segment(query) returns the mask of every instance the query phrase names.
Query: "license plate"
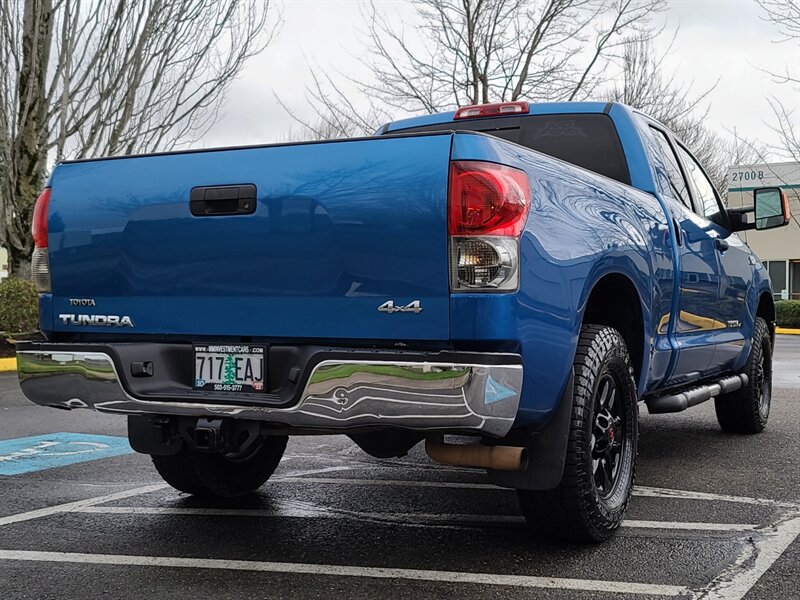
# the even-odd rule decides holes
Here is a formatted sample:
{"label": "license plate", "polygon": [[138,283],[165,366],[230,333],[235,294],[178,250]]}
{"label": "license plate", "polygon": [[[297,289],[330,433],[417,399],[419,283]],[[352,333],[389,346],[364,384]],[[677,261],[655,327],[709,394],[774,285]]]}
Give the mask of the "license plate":
{"label": "license plate", "polygon": [[195,346],[195,375],[194,388],[198,389],[225,392],[262,392],[265,388],[265,348],[261,346],[229,345],[209,345]]}

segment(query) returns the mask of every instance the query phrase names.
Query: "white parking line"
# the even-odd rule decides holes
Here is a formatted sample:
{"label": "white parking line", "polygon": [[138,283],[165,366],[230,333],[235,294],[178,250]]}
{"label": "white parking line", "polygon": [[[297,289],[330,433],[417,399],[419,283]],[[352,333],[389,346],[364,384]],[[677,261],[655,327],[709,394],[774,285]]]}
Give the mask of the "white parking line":
{"label": "white parking line", "polygon": [[[759,498],[641,486],[637,486],[632,493],[636,496],[716,502],[724,502],[786,509],[788,516],[764,527],[755,528],[763,535],[750,538],[750,544],[734,563],[717,576],[705,587],[692,595],[703,600],[741,600],[800,535],[800,504]],[[283,482],[294,483],[305,481],[321,484],[339,484],[410,487],[432,487],[466,489],[502,489],[490,484],[472,483],[395,480],[376,480],[325,478],[314,477],[304,478],[286,477]]]}
{"label": "white parking line", "polygon": [[0,560],[4,560],[133,566],[145,566],[167,568],[217,569],[226,570],[355,577],[378,579],[394,579],[531,588],[539,588],[597,592],[613,594],[633,594],[659,596],[675,596],[688,594],[688,589],[683,586],[626,582],[480,573],[337,565],[210,559],[188,558],[157,556],[140,556],[9,550],[0,550]]}
{"label": "white parking line", "polygon": [[708,600],[741,600],[800,535],[800,511],[795,510],[787,513],[782,519],[762,531],[763,535],[753,540],[747,551],[741,554],[736,561],[716,577],[693,598]]}
{"label": "white parking line", "polygon": [[400,466],[405,470],[429,471],[447,473],[459,473],[474,474],[481,471],[468,467],[458,467],[432,462],[418,462],[395,459],[377,459],[366,457],[361,449],[353,445],[354,454],[323,455],[311,453],[297,453],[290,456],[311,460],[345,461],[349,464],[355,465],[355,468],[364,467],[378,469],[393,469]]}
{"label": "white parking line", "polygon": [[283,476],[279,474],[271,478],[270,481],[279,481],[288,478],[294,479],[298,478],[302,478],[307,475],[317,475],[332,472],[337,472],[353,470],[355,468],[351,466],[333,466],[327,467],[293,472],[291,475]]}
{"label": "white parking line", "polygon": [[633,493],[635,496],[696,500],[718,502],[724,502],[744,504],[759,506],[788,508],[789,509],[799,509],[800,505],[793,503],[760,498],[737,496],[712,493],[641,486],[636,486]]}
{"label": "white parking line", "polygon": [[[142,495],[169,487],[166,483],[149,485],[97,497],[62,504],[8,516],[0,517],[0,526],[42,518],[61,513],[66,513],[101,504]],[[288,478],[296,478],[303,479],[302,475],[311,475],[337,471],[348,470],[352,467],[340,466],[294,472]],[[282,477],[276,477],[274,481],[279,481]]]}
{"label": "white parking line", "polygon": [[[370,486],[427,487],[462,489],[480,489],[513,492],[514,490],[487,483],[476,483],[441,481],[425,481],[403,480],[346,478],[301,477],[288,476],[279,479],[283,483],[298,483],[305,482],[321,484],[346,484]],[[798,504],[767,499],[737,496],[642,486],[636,486],[633,491],[634,496],[721,502],[728,502],[770,507],[779,507],[791,509],[796,509],[800,508]]]}
{"label": "white parking line", "polygon": [[[759,534],[749,538],[749,544],[736,561],[700,590],[690,590],[684,586],[595,580],[406,569],[211,559],[0,550],[0,560],[8,560],[221,569],[374,578],[396,578],[443,582],[591,591],[596,592],[672,596],[685,594],[706,600],[741,600],[800,535],[800,504],[756,498],[639,486],[633,492],[639,496],[719,502],[730,502],[784,509],[782,517],[767,525],[676,522],[631,520],[624,521],[624,527],[694,531],[754,531]],[[185,515],[321,517],[382,520],[405,525],[432,526],[462,526],[466,523],[523,523],[520,517],[505,515],[478,515],[403,513],[399,514],[369,513],[321,507],[305,502],[284,503],[274,510],[198,509],[171,507],[143,507],[103,506],[110,502],[134,497],[167,488],[167,484],[155,484],[0,518],[0,526],[71,512],[99,514],[164,514]],[[346,466],[334,466],[320,469],[292,472],[273,478],[272,483],[291,483],[504,490],[491,484],[474,483],[318,477],[314,475],[353,469]]]}
{"label": "white parking line", "polygon": [[[290,518],[324,518],[366,520],[390,522],[394,524],[415,526],[435,524],[451,525],[460,527],[487,524],[503,524],[524,525],[525,521],[523,517],[511,515],[466,514],[398,513],[364,512],[320,506],[304,502],[285,502],[275,509],[223,509],[168,507],[90,506],[79,508],[73,512],[114,515],[121,514],[150,515],[207,516],[217,516],[263,518],[277,517]],[[758,526],[754,524],[687,522],[637,520],[625,520],[622,525],[627,528],[660,529],[692,531],[743,531],[756,530]]]}
{"label": "white parking line", "polygon": [[426,481],[404,480],[371,479],[355,478],[331,478],[286,476],[275,480],[284,483],[300,483],[305,482],[323,484],[348,484],[370,486],[424,487],[450,488],[457,489],[485,489],[509,492],[513,492],[513,490],[496,486],[492,484],[482,483],[452,482]]}
{"label": "white parking line", "polygon": [[629,527],[649,529],[663,529],[693,531],[744,531],[757,530],[759,525],[753,524],[724,523],[688,522],[637,520],[625,519],[622,523],[622,527]]}
{"label": "white parking line", "polygon": [[94,505],[137,496],[166,488],[168,484],[155,484],[122,491],[111,494],[78,501],[62,504],[4,517],[0,517],[0,526],[41,518],[60,513],[69,512]]}

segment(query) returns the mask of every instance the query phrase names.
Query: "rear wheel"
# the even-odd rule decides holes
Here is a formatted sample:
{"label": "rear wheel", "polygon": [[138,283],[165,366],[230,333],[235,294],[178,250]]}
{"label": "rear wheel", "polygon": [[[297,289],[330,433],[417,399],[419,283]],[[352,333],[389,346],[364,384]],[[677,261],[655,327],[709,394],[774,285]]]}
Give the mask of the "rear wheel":
{"label": "rear wheel", "polygon": [[166,482],[179,491],[201,496],[236,497],[254,492],[266,482],[276,469],[282,457],[288,441],[287,436],[269,436],[264,438],[244,455],[226,455],[219,453],[198,452],[185,446],[177,454],[165,456],[159,455],[151,455],[156,470]]}
{"label": "rear wheel", "polygon": [[715,398],[715,408],[719,424],[724,431],[729,433],[750,434],[761,432],[766,426],[770,412],[772,383],[772,342],[767,322],[762,318],[757,316],[754,326],[754,333],[749,357],[743,372],[749,377],[748,384],[737,391]]}
{"label": "rear wheel", "polygon": [[626,510],[633,487],[638,436],[638,400],[629,353],[619,332],[608,326],[586,325],[582,329],[574,364],[575,373],[572,414],[564,473],[560,485],[555,489],[547,492],[518,490],[521,509],[532,531],[543,536],[586,542],[598,542],[609,538],[619,526]]}

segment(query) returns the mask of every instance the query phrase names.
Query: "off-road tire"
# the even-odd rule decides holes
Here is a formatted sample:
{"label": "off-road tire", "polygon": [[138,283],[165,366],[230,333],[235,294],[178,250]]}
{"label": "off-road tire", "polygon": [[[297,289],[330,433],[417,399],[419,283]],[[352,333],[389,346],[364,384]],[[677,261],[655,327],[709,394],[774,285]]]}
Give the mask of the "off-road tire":
{"label": "off-road tire", "polygon": [[176,454],[167,456],[151,455],[153,464],[165,482],[177,490],[187,493],[202,496],[231,498],[246,495],[259,489],[271,476],[279,464],[287,444],[288,436],[269,436],[264,438],[258,446],[245,457],[228,457],[218,453],[199,452],[186,447]]}
{"label": "off-road tire", "polygon": [[[638,441],[638,400],[631,359],[624,341],[618,331],[608,326],[583,325],[574,362],[575,371],[572,412],[565,466],[562,481],[556,489],[549,491],[518,490],[521,509],[533,534],[541,537],[580,542],[599,542],[610,538],[621,524],[633,489]],[[597,471],[597,464],[610,462],[597,460],[598,445],[596,431],[598,416],[605,415],[598,392],[603,392],[610,378],[615,382],[617,392],[612,407],[619,402],[613,435],[605,435],[613,444],[617,435],[621,437],[618,467],[606,484],[609,489],[604,492],[596,479],[604,474]]]}
{"label": "off-road tire", "polygon": [[763,431],[768,422],[771,401],[772,383],[772,340],[768,325],[763,318],[757,317],[755,321],[753,337],[750,353],[743,372],[748,376],[748,384],[738,390],[715,398],[715,408],[718,421],[723,431],[738,434],[753,434]]}

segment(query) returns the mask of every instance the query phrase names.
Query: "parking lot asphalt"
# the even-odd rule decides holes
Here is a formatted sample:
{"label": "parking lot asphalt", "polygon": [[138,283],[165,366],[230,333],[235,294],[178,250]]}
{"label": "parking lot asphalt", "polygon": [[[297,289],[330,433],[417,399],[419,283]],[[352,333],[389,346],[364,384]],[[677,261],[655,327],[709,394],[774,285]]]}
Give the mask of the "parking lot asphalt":
{"label": "parking lot asphalt", "polygon": [[[39,452],[51,456],[42,469],[0,476],[0,598],[310,598],[664,598],[798,598],[800,578],[800,336],[779,336],[776,346],[773,405],[768,430],[754,437],[721,434],[710,402],[676,415],[642,415],[637,487],[625,525],[611,542],[590,547],[535,541],[526,536],[513,491],[492,487],[479,471],[448,468],[431,463],[418,447],[402,459],[381,461],[364,454],[345,437],[293,437],[279,470],[257,495],[228,502],[199,501],[163,485],[148,457],[123,450],[113,457],[100,436],[125,436],[126,419],[84,411],[59,411],[33,406],[22,397],[14,375],[0,375],[0,442],[19,454]],[[101,445],[107,448],[97,460],[69,462]],[[84,436],[57,436],[62,431]]]}

